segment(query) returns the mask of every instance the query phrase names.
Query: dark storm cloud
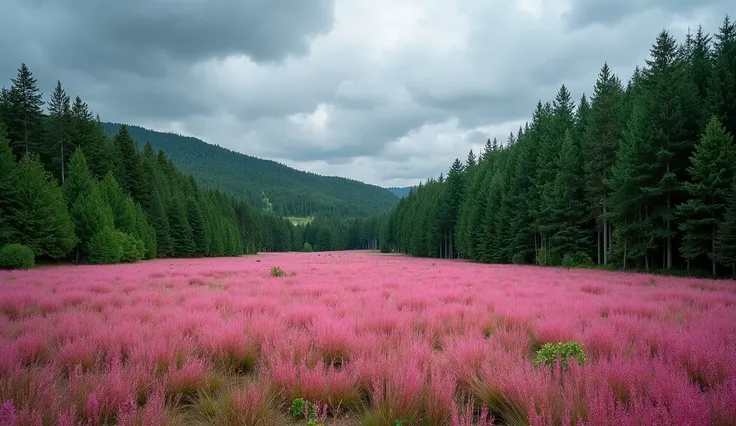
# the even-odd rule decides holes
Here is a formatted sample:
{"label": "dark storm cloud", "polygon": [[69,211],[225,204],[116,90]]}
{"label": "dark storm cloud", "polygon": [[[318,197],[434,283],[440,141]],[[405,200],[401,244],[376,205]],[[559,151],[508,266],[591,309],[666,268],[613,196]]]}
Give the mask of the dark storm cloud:
{"label": "dark storm cloud", "polygon": [[[310,37],[330,29],[332,22],[333,2],[329,0],[285,0],[275,1],[253,0],[130,0],[124,1],[68,0],[60,4],[49,0],[10,0],[9,4],[3,4],[3,22],[7,36],[16,35],[22,47],[29,49],[36,45],[42,48],[55,65],[76,69],[107,71],[111,70],[126,71],[142,75],[162,76],[168,61],[187,64],[213,57],[220,57],[232,54],[245,54],[257,62],[278,62],[288,55],[300,55],[308,52]],[[16,25],[19,19],[36,25]]]}
{"label": "dark storm cloud", "polygon": [[596,24],[607,26],[614,26],[630,16],[654,10],[658,10],[674,14],[687,14],[695,10],[716,5],[726,5],[729,1],[717,0],[572,0],[569,12],[566,17],[571,28],[579,28]]}

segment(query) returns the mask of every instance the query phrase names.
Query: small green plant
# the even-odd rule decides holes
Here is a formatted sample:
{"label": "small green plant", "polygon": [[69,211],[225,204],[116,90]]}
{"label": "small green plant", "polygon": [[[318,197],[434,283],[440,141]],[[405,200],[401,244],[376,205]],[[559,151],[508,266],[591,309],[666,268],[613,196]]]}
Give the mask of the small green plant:
{"label": "small green plant", "polygon": [[313,250],[313,248],[310,243],[306,242],[305,242],[302,248],[302,252],[312,252]]}
{"label": "small green plant", "polygon": [[583,345],[573,341],[564,343],[560,342],[555,344],[549,343],[544,344],[536,353],[535,360],[534,359],[536,365],[543,364],[550,366],[554,366],[559,356],[563,368],[567,368],[568,364],[568,357],[575,357],[580,365],[584,365],[586,362],[586,357],[583,349]]}
{"label": "small green plant", "polygon": [[578,252],[574,253],[565,255],[562,261],[562,266],[568,268],[589,268],[593,266],[593,262],[591,257],[587,253],[583,252]]}
{"label": "small green plant", "polygon": [[270,273],[272,277],[282,277],[286,275],[286,274],[280,267],[276,266],[277,267],[272,267]]}
{"label": "small green plant", "polygon": [[290,412],[293,418],[299,418],[303,416],[304,412],[305,402],[303,398],[297,398],[292,401]]}
{"label": "small green plant", "polygon": [[394,420],[394,426],[404,426],[406,424],[406,420],[402,419],[398,420]]}
{"label": "small green plant", "polygon": [[0,248],[0,269],[29,269],[33,267],[35,263],[35,256],[32,249],[22,244],[12,243],[14,244],[8,244]]}

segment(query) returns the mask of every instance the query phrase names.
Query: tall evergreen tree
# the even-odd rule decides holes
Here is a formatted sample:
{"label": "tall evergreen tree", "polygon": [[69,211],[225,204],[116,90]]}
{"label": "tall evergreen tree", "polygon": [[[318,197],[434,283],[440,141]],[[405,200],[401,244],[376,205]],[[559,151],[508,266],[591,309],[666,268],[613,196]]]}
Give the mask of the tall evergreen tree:
{"label": "tall evergreen tree", "polygon": [[69,174],[68,178],[62,187],[65,198],[69,206],[72,206],[80,195],[91,193],[94,184],[94,180],[86,162],[86,158],[81,149],[76,149],[71,157],[69,161]]}
{"label": "tall evergreen tree", "polygon": [[3,96],[2,114],[0,121],[5,121],[7,134],[16,157],[20,158],[25,154],[36,151],[43,138],[42,108],[44,104],[42,95],[37,86],[37,82],[24,62],[19,69],[16,78],[11,79],[12,83],[11,89]]}
{"label": "tall evergreen tree", "polygon": [[74,149],[71,131],[71,113],[70,98],[62,87],[60,81],[57,81],[57,85],[51,97],[48,107],[48,130],[46,134],[49,140],[48,145],[48,154],[55,169],[59,171],[62,185],[65,183],[66,175],[65,169],[67,160],[70,154]]}
{"label": "tall evergreen tree", "polygon": [[604,63],[595,85],[591,108],[588,118],[588,124],[583,137],[582,149],[584,153],[583,166],[584,170],[586,199],[589,212],[596,221],[598,232],[598,247],[597,254],[599,263],[607,264],[611,240],[611,230],[607,217],[608,209],[607,204],[608,194],[605,182],[615,161],[617,148],[621,137],[622,123],[623,89],[620,81],[610,70],[607,63]]}
{"label": "tall evergreen tree", "polygon": [[89,244],[93,236],[106,229],[112,229],[114,226],[114,220],[112,211],[110,207],[103,199],[95,182],[89,189],[81,193],[76,197],[71,206],[70,213],[78,240],[76,261],[79,262],[81,256],[86,257],[90,252],[90,248]]}
{"label": "tall evergreen tree", "polygon": [[554,182],[552,203],[550,208],[552,228],[550,243],[553,252],[561,258],[566,254],[572,254],[578,252],[588,252],[591,244],[589,231],[586,227],[589,217],[584,204],[580,152],[572,137],[572,133],[569,129],[565,135],[564,141],[559,154],[558,163],[559,171]]}
{"label": "tall evergreen tree", "polygon": [[716,275],[715,243],[718,224],[724,213],[732,179],[733,168],[736,163],[736,148],[733,137],[725,131],[718,119],[713,116],[695,150],[692,160],[692,165],[687,171],[692,180],[684,183],[685,188],[692,198],[678,206],[678,213],[683,219],[679,227],[684,233],[683,240],[680,250],[689,267],[692,260],[706,253],[711,260],[712,275]]}
{"label": "tall evergreen tree", "polygon": [[38,155],[30,154],[24,156],[20,164],[18,188],[18,208],[11,220],[18,235],[23,236],[23,243],[31,248],[37,256],[57,259],[65,257],[77,243],[73,224],[60,188],[54,178],[43,167]]}

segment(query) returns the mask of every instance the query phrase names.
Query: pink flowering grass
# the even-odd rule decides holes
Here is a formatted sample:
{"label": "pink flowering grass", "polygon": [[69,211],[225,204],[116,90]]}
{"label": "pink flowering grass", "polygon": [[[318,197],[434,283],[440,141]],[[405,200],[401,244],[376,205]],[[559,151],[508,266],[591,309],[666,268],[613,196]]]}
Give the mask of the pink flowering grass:
{"label": "pink flowering grass", "polygon": [[[672,425],[736,426],[736,283],[600,271],[485,265],[358,252],[270,254],[228,259],[159,260],[128,265],[64,267],[0,273],[0,424],[119,425],[229,424],[289,424],[291,402],[297,398],[321,404],[320,417],[327,415],[326,424],[410,425]],[[570,341],[581,343],[587,359],[583,365],[536,365],[533,356],[544,344]],[[272,266],[288,272],[284,277],[271,277]]]}

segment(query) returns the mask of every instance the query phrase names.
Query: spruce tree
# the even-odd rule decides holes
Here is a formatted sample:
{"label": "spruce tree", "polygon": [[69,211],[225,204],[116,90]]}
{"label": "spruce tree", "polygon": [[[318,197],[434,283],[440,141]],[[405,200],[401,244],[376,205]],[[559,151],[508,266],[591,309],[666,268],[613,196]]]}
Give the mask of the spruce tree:
{"label": "spruce tree", "polygon": [[582,151],[584,153],[583,164],[585,180],[585,190],[588,210],[597,223],[598,233],[598,263],[608,264],[608,252],[610,248],[611,229],[607,218],[608,208],[606,202],[608,198],[607,187],[605,183],[613,166],[621,135],[622,125],[623,89],[620,81],[610,70],[605,62],[597,78],[594,90],[591,108],[588,118],[588,125],[583,136]]}
{"label": "spruce tree", "polygon": [[561,259],[565,255],[580,252],[588,252],[591,243],[590,238],[590,233],[586,227],[589,217],[584,204],[583,195],[580,150],[573,140],[572,133],[569,129],[565,135],[557,163],[558,169],[552,192],[553,196],[550,210],[551,216],[550,221],[552,230],[550,239],[551,251]]}
{"label": "spruce tree", "polygon": [[732,22],[727,15],[715,36],[713,66],[712,72],[708,84],[708,103],[711,113],[717,116],[730,134],[736,135],[736,22]]}
{"label": "spruce tree", "polygon": [[110,207],[101,196],[96,183],[93,183],[88,190],[79,194],[72,203],[70,213],[74,226],[76,235],[79,241],[77,252],[77,261],[80,261],[80,255],[86,257],[90,252],[90,248],[89,244],[93,236],[105,229],[114,227],[114,220],[112,211]]}
{"label": "spruce tree", "polygon": [[687,170],[691,180],[683,185],[692,198],[678,206],[678,214],[682,219],[680,227],[684,234],[680,252],[687,261],[689,267],[692,260],[706,254],[711,260],[712,275],[716,275],[715,243],[717,226],[724,213],[731,185],[733,168],[736,163],[736,148],[733,137],[728,134],[717,118],[713,116],[699,142],[691,159],[693,165]]}
{"label": "spruce tree", "polygon": [[129,134],[127,126],[122,125],[113,139],[113,144],[116,155],[116,162],[115,175],[122,188],[136,201],[145,206],[150,205],[151,199],[150,187],[146,178],[140,156],[136,140]]}
{"label": "spruce tree", "polygon": [[5,122],[7,135],[14,153],[18,159],[30,152],[36,152],[43,138],[42,108],[44,104],[43,97],[37,86],[37,82],[24,62],[19,69],[16,78],[11,79],[12,86],[3,97],[3,104],[1,121]]}
{"label": "spruce tree", "polygon": [[62,187],[65,198],[69,206],[72,206],[80,195],[86,195],[91,193],[94,184],[94,180],[86,162],[86,158],[81,149],[77,148],[69,161],[68,178]]}
{"label": "spruce tree", "polygon": [[44,168],[37,154],[29,154],[24,156],[20,164],[18,188],[18,207],[11,219],[15,229],[21,239],[21,243],[31,248],[37,257],[45,257],[57,259],[65,257],[71,251],[78,241],[74,232],[74,226],[68,211],[61,189],[55,179]]}
{"label": "spruce tree", "polygon": [[199,203],[193,198],[189,198],[187,206],[187,218],[192,230],[192,237],[195,249],[193,252],[200,256],[206,253],[208,245],[205,225],[203,215]]}
{"label": "spruce tree", "polygon": [[62,87],[60,81],[57,81],[57,85],[51,97],[48,107],[48,130],[46,134],[48,138],[47,150],[47,154],[50,158],[54,169],[58,170],[62,185],[66,182],[66,163],[71,153],[74,149],[74,142],[72,139],[70,98]]}
{"label": "spruce tree", "polygon": [[[187,219],[187,214],[186,207],[181,198],[181,194],[171,199],[167,209],[167,213],[173,246],[173,254],[184,257],[190,256],[194,253],[195,247],[192,234],[192,229]],[[223,228],[222,233],[226,232]]]}

